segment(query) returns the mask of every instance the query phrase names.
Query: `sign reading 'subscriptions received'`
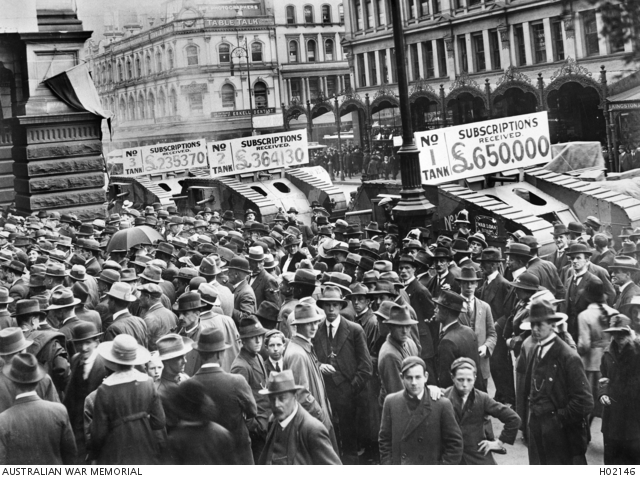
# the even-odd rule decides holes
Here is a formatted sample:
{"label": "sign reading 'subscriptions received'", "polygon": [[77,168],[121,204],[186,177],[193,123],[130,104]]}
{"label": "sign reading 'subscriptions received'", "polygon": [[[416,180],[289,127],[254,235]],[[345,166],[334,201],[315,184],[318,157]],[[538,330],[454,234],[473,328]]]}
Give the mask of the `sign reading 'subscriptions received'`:
{"label": "sign reading 'subscriptions received'", "polygon": [[537,112],[530,114],[492,120],[415,133],[416,145],[420,151],[420,163],[422,184],[436,185],[465,178],[532,166],[551,161],[551,148],[547,112]]}

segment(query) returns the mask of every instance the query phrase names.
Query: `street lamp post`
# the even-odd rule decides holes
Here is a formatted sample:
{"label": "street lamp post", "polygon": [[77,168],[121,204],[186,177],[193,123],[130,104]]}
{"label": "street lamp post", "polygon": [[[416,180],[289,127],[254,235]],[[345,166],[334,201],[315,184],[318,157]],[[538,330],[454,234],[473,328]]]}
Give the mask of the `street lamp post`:
{"label": "street lamp post", "polygon": [[247,76],[249,95],[250,116],[251,128],[251,135],[255,137],[256,133],[254,129],[253,114],[252,90],[251,86],[250,65],[249,50],[248,52],[246,36],[245,38],[244,47],[240,46],[234,48],[231,52],[231,76],[233,76],[233,56],[237,57],[239,60],[244,57],[247,63]]}
{"label": "street lamp post", "polygon": [[401,117],[403,142],[399,152],[402,181],[401,199],[397,205],[393,208],[402,237],[411,229],[420,226],[427,226],[427,222],[435,211],[435,207],[426,197],[422,184],[420,174],[419,151],[414,142],[409,99],[408,82],[405,63],[406,59],[402,20],[398,1],[389,2],[391,9],[393,34],[396,60],[399,95],[399,104]]}
{"label": "street lamp post", "polygon": [[338,100],[337,95],[334,94],[334,102],[335,108],[336,122],[338,130],[338,155],[339,163],[341,171],[340,178],[341,181],[345,181],[345,171],[344,156],[342,152],[341,137],[341,120],[339,111]]}

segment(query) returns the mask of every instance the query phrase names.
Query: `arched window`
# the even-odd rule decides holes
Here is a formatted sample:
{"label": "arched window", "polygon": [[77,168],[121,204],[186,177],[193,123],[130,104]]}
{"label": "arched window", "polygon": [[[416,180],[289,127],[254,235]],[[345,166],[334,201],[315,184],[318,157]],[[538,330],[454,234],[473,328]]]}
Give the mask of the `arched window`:
{"label": "arched window", "polygon": [[221,87],[221,91],[222,107],[225,108],[235,108],[235,89],[232,85],[227,83]]}
{"label": "arched window", "polygon": [[326,24],[331,23],[331,7],[328,5],[323,5],[322,8],[322,23]]}
{"label": "arched window", "polygon": [[177,95],[175,90],[171,90],[169,97],[169,110],[170,116],[177,116]]}
{"label": "arched window", "polygon": [[256,42],[252,43],[251,48],[252,62],[261,62],[263,61],[263,57],[262,44],[259,42]]}
{"label": "arched window", "polygon": [[230,61],[230,45],[225,43],[224,43],[219,46],[219,62],[222,63],[229,63]]}
{"label": "arched window", "polygon": [[118,78],[120,82],[124,81],[124,77],[122,65],[121,63],[118,63],[118,67],[117,65],[118,71]]}
{"label": "arched window", "polygon": [[168,69],[171,70],[174,68],[174,53],[172,49],[169,49],[168,52]]}
{"label": "arched window", "polygon": [[254,100],[256,108],[268,108],[267,88],[264,82],[259,81],[255,83],[253,90],[254,92]]}
{"label": "arched window", "polygon": [[315,62],[316,60],[316,41],[311,39],[307,41],[307,62]]}
{"label": "arched window", "polygon": [[289,43],[289,62],[297,62],[299,61],[298,56],[298,42],[292,39]]}
{"label": "arched window", "polygon": [[132,79],[133,77],[132,64],[130,59],[128,59],[127,62],[127,79]]}
{"label": "arched window", "polygon": [[140,119],[144,119],[146,118],[145,109],[146,105],[145,104],[144,98],[142,94],[141,93],[138,97],[137,107],[138,113],[138,118]]}
{"label": "arched window", "polygon": [[187,66],[198,65],[199,62],[198,57],[198,48],[194,45],[190,45],[186,47],[187,62]]}
{"label": "arched window", "polygon": [[295,7],[291,5],[290,5],[286,7],[286,18],[287,24],[296,24]]}
{"label": "arched window", "polygon": [[135,120],[135,102],[134,97],[130,95],[129,97],[128,104],[128,118],[130,121]]}
{"label": "arched window", "polygon": [[305,23],[314,23],[314,16],[313,7],[310,5],[305,5],[303,10]]}
{"label": "arched window", "polygon": [[153,119],[156,117],[155,108],[155,98],[153,94],[154,93],[149,93],[147,103],[148,118]]}
{"label": "arched window", "polygon": [[161,89],[159,95],[157,112],[157,116],[160,117],[164,117],[165,115],[166,101],[166,96],[164,90]]}
{"label": "arched window", "polygon": [[142,68],[141,61],[139,57],[136,57],[135,61],[136,67],[136,77],[139,78],[142,76]]}
{"label": "arched window", "polygon": [[159,50],[156,54],[156,72],[158,73],[162,72],[163,69],[162,54]]}
{"label": "arched window", "polygon": [[122,121],[126,121],[126,113],[127,115],[125,99],[121,98],[119,104],[119,120]]}
{"label": "arched window", "polygon": [[334,41],[331,39],[325,39],[325,44],[324,42],[325,50],[325,60],[328,61],[334,61]]}
{"label": "arched window", "polygon": [[147,54],[146,59],[146,66],[147,74],[149,75],[153,74],[153,67],[151,59],[151,55]]}

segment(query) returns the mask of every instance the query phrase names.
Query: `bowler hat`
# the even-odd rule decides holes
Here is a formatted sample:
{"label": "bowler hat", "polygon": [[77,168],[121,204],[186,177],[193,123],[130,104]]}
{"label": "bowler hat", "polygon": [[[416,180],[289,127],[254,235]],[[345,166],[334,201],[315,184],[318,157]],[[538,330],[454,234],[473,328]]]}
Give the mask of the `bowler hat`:
{"label": "bowler hat", "polygon": [[116,364],[133,366],[146,364],[150,358],[150,354],[147,349],[137,343],[133,336],[126,334],[120,334],[115,337],[113,341],[104,342],[99,345],[97,349],[99,355],[108,361]]}
{"label": "bowler hat", "polygon": [[80,300],[74,297],[72,291],[66,288],[60,288],[53,292],[50,299],[50,306],[46,309],[47,311],[73,307],[80,304]]}
{"label": "bowler hat", "polygon": [[403,326],[408,326],[418,324],[418,321],[412,319],[408,305],[401,305],[393,304],[390,308],[388,314],[388,319],[382,322],[389,324]]}
{"label": "bowler hat", "polygon": [[589,303],[605,303],[607,299],[604,289],[604,285],[602,281],[598,278],[593,278],[586,286],[584,292],[584,296],[585,300]]}
{"label": "bowler hat", "polygon": [[441,258],[448,259],[452,259],[452,255],[450,250],[449,248],[441,247],[436,247],[433,252],[433,255],[434,259]]}
{"label": "bowler hat", "polygon": [[83,321],[73,326],[72,333],[73,337],[71,339],[72,342],[77,342],[97,338],[102,334],[94,323],[87,321]]}
{"label": "bowler hat", "polygon": [[517,256],[527,258],[531,258],[532,256],[530,247],[524,244],[516,243],[510,243],[508,254],[511,256]]}
{"label": "bowler hat", "polygon": [[193,342],[190,338],[181,336],[173,333],[160,337],[156,342],[159,358],[162,361],[168,360],[184,356],[193,349]]}
{"label": "bowler hat", "polygon": [[463,266],[460,271],[459,277],[455,278],[459,281],[467,281],[471,282],[476,281],[480,281],[480,278],[478,278],[476,270],[473,266]]}
{"label": "bowler hat", "polygon": [[4,375],[13,382],[21,384],[31,384],[36,383],[45,377],[46,373],[44,369],[33,354],[27,353],[20,353],[13,357],[10,364],[6,365],[3,369]]}
{"label": "bowler hat", "polygon": [[540,282],[539,278],[535,275],[531,273],[527,272],[523,272],[512,282],[509,284],[512,286],[519,289],[531,291],[541,291]]}
{"label": "bowler hat", "polygon": [[259,390],[259,394],[265,395],[280,394],[286,392],[293,392],[304,388],[303,387],[295,384],[293,372],[289,369],[276,373],[272,373],[268,380],[266,388]]}
{"label": "bowler hat", "polygon": [[241,319],[239,324],[238,331],[240,339],[245,339],[253,337],[260,336],[266,334],[267,330],[263,328],[263,327],[259,320],[253,315],[250,315]]}
{"label": "bowler hat", "polygon": [[573,243],[566,251],[566,255],[570,257],[574,255],[580,254],[584,254],[586,256],[591,256],[592,252],[586,244],[580,243]]}
{"label": "bowler hat", "polygon": [[195,310],[199,310],[205,307],[202,303],[201,297],[199,293],[195,291],[191,291],[181,295],[178,299],[176,304],[174,305],[173,309],[175,312],[179,312]]}
{"label": "bowler hat", "polygon": [[555,225],[554,223],[553,235],[554,237],[562,235],[567,235],[568,231],[567,226],[561,223],[556,223]]}
{"label": "bowler hat", "polygon": [[305,324],[323,320],[326,316],[313,304],[299,302],[295,307],[293,313],[293,320],[289,323],[293,325],[301,324]]}
{"label": "bowler hat", "polygon": [[458,313],[462,311],[463,305],[466,300],[463,296],[455,292],[446,290],[441,290],[440,295],[434,302],[440,306],[444,307]]}
{"label": "bowler hat", "polygon": [[235,256],[229,263],[228,268],[238,270],[247,273],[252,273],[248,260],[240,256]]}
{"label": "bowler hat", "polygon": [[500,249],[492,247],[490,247],[483,250],[478,261],[481,262],[500,262],[504,261],[502,257],[502,253]]}
{"label": "bowler hat", "polygon": [[567,229],[569,233],[572,233],[580,235],[584,232],[584,229],[583,224],[577,221],[573,221],[575,222],[569,222]]}
{"label": "bowler hat", "polygon": [[33,340],[29,340],[25,339],[22,329],[18,327],[10,327],[0,330],[0,355],[11,355],[23,351],[33,344]]}
{"label": "bowler hat", "polygon": [[208,396],[204,386],[196,381],[183,381],[176,387],[171,389],[166,397],[166,402],[163,400],[164,407],[175,417],[186,422],[201,424],[218,420],[218,410],[213,400]]}
{"label": "bowler hat", "polygon": [[210,353],[224,351],[232,346],[226,344],[224,340],[224,334],[220,328],[208,327],[201,330],[197,343],[193,348],[197,351],[204,353]]}
{"label": "bowler hat", "polygon": [[115,299],[127,302],[133,302],[137,299],[131,292],[131,288],[129,284],[124,282],[119,281],[112,284],[110,290],[106,294],[111,297]]}
{"label": "bowler hat", "polygon": [[17,301],[15,312],[10,315],[16,317],[22,316],[33,315],[40,315],[43,319],[48,314],[40,309],[40,303],[35,299],[25,299]]}
{"label": "bowler hat", "polygon": [[545,299],[539,299],[531,303],[528,321],[532,324],[546,321],[555,322],[566,319],[567,315],[556,312],[551,302]]}

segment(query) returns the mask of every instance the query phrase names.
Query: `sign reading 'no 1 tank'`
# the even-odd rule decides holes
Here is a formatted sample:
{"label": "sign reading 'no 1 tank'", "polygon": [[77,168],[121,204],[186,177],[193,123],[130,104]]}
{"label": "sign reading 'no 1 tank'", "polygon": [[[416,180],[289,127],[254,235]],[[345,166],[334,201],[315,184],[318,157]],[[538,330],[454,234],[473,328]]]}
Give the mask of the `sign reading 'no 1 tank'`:
{"label": "sign reading 'no 1 tank'", "polygon": [[547,112],[537,112],[531,114],[509,117],[415,133],[414,137],[419,151],[422,184],[436,185],[469,177],[478,176],[537,165],[551,161],[551,148]]}

